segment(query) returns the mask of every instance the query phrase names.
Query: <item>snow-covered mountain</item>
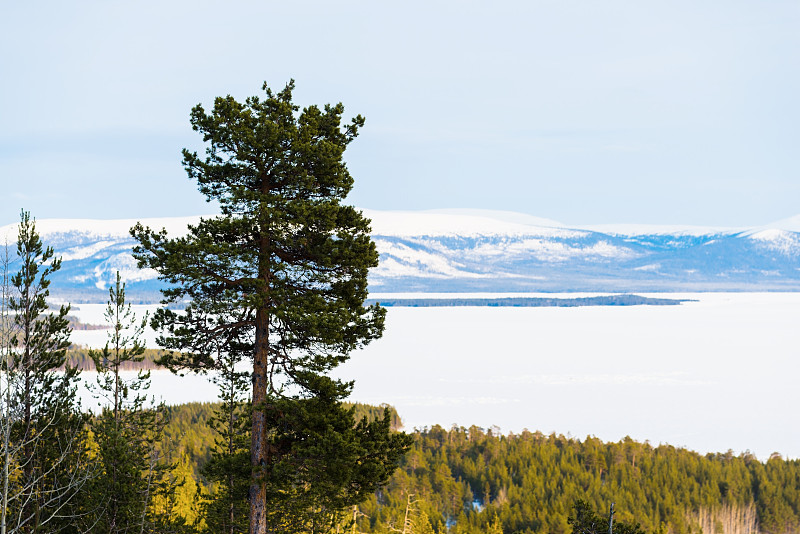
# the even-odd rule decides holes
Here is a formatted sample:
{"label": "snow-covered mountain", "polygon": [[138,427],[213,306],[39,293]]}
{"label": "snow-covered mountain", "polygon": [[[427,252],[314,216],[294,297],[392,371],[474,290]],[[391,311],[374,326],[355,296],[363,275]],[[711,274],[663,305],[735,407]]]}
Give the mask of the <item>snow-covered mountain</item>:
{"label": "snow-covered mountain", "polygon": [[[380,265],[371,274],[371,289],[378,292],[475,291],[631,291],[800,290],[800,215],[758,228],[710,228],[667,226],[597,226],[574,228],[553,221],[516,213],[475,210],[442,210],[415,212],[363,210],[372,221],[373,235],[380,254]],[[46,244],[53,246],[63,259],[62,268],[54,280],[51,291],[73,301],[104,301],[107,287],[118,269],[128,282],[129,294],[140,300],[155,300],[161,285],[154,271],[137,269],[130,252],[134,242],[127,232],[135,220],[49,220],[37,220],[37,228]],[[200,217],[142,219],[142,223],[153,228],[166,227],[171,235],[178,235]],[[0,228],[0,236],[14,243],[16,224]]]}

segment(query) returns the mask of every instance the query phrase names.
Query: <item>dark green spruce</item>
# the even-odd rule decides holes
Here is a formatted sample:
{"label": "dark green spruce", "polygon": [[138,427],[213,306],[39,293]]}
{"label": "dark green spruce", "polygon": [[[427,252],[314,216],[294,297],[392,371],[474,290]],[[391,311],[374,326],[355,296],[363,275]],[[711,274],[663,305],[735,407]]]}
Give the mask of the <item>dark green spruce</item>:
{"label": "dark green spruce", "polygon": [[[310,106],[301,110],[292,101],[293,81],[276,94],[264,84],[262,97],[253,96],[240,103],[230,96],[217,98],[210,114],[200,104],[191,111],[191,124],[207,144],[205,158],[185,149],[184,167],[210,201],[218,202],[223,214],[190,227],[187,236],[176,238],[138,225],[131,230],[139,244],[133,251],[141,267],[155,268],[172,287],[164,292],[163,307],[154,316],[153,325],[165,332],[159,343],[176,352],[162,361],[172,369],[215,370],[220,368],[219,349],[248,362],[251,382],[249,533],[322,531],[340,519],[342,508],[351,506],[385,482],[409,441],[404,435],[390,433],[388,423],[377,425],[358,424],[342,404],[353,384],[327,378],[329,372],[347,359],[349,353],[382,335],[385,311],[377,306],[366,306],[368,269],[377,265],[378,255],[369,233],[369,222],[358,210],[342,203],[354,183],[342,158],[365,120],[358,116],[348,123],[342,123],[343,105]],[[321,470],[334,444],[345,446],[348,463],[338,463],[335,469]],[[166,304],[188,302],[184,312],[171,311]],[[318,414],[325,414],[331,424],[323,429]],[[288,464],[298,473],[286,478]]]}

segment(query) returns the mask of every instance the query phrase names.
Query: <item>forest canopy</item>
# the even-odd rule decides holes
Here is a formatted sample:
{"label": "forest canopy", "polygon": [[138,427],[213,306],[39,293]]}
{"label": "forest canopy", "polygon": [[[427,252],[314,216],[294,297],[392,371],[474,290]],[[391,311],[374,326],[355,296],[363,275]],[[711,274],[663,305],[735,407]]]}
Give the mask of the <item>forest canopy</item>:
{"label": "forest canopy", "polygon": [[[749,453],[735,454],[731,451],[704,455],[668,445],[653,446],[627,437],[617,442],[604,442],[592,436],[581,439],[537,432],[501,435],[492,429],[436,426],[411,432],[415,442],[387,486],[360,505],[356,531],[369,534],[388,534],[402,525],[411,494],[412,512],[420,529],[421,517],[434,533],[476,534],[490,532],[496,517],[503,532],[569,534],[572,530],[568,522],[577,500],[584,500],[594,510],[606,514],[610,503],[616,502],[616,521],[640,525],[646,532],[699,533],[733,532],[792,533],[800,527],[800,461],[783,459],[775,454],[764,463]],[[199,465],[211,433],[204,433],[203,426],[213,407],[207,403],[171,407],[172,422],[165,432],[180,443],[188,465]],[[354,405],[360,416],[379,417],[383,408]],[[391,409],[393,421],[401,423],[396,411]],[[197,474],[197,483],[203,488],[206,482]]]}

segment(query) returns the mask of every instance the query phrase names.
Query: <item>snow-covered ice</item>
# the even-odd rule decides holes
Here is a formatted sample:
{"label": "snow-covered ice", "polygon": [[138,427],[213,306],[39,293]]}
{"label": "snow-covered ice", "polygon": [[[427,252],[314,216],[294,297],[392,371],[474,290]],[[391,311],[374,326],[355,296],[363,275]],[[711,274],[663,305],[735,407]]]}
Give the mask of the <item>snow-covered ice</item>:
{"label": "snow-covered ice", "polygon": [[796,328],[800,307],[799,293],[705,293],[645,295],[699,300],[676,306],[545,308],[389,308],[385,336],[351,358],[340,370],[340,376],[357,380],[353,397],[363,402],[394,404],[409,428],[443,424],[499,426],[506,431],[536,430],[617,440],[627,435],[656,444],[662,442],[701,451],[750,450],[763,459],[776,450],[789,457],[800,457],[800,428],[796,423],[796,408],[800,403],[796,377],[800,368],[800,329]]}
{"label": "snow-covered ice", "polygon": [[[748,449],[764,460],[775,450],[790,458],[800,458],[800,426],[796,424],[796,410],[800,403],[800,390],[797,386],[800,346],[800,293],[662,293],[643,296],[696,299],[678,306],[632,306],[511,308],[495,307],[388,308],[386,335],[352,356],[337,372],[341,377],[356,380],[352,400],[395,405],[408,428],[434,425],[499,426],[505,431],[538,430],[584,437],[590,433],[608,441],[629,435],[635,439],[686,447],[703,452]],[[202,377],[180,379],[164,371],[153,373],[153,391],[168,402],[216,399],[213,387],[201,387]],[[87,323],[102,323],[102,305],[83,305],[74,313]],[[458,295],[465,297],[537,296],[573,298],[592,294],[473,294]],[[372,294],[372,298],[456,297],[452,294]],[[103,331],[74,332],[73,339],[105,339]],[[155,333],[146,336],[152,345]],[[148,307],[136,307],[138,314]]]}

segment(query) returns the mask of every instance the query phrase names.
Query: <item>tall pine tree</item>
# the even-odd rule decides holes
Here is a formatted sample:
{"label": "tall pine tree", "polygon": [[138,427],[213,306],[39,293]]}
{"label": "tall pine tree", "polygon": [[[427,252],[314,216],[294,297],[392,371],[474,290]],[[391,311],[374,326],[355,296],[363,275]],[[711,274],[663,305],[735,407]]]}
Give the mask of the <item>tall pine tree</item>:
{"label": "tall pine tree", "polygon": [[[340,405],[353,385],[326,378],[329,371],[346,360],[351,351],[382,335],[385,311],[376,306],[365,307],[368,269],[377,265],[378,255],[369,235],[369,221],[357,210],[341,203],[354,185],[342,156],[364,122],[361,115],[342,125],[343,105],[309,106],[301,111],[292,101],[293,81],[277,94],[264,85],[265,98],[249,97],[242,104],[230,96],[216,99],[210,115],[200,104],[191,111],[191,124],[208,145],[205,158],[184,149],[184,166],[203,194],[220,204],[223,216],[202,220],[183,237],[171,240],[166,233],[136,226],[131,231],[140,244],[133,250],[141,267],[155,268],[172,287],[164,292],[164,304],[189,301],[183,313],[164,307],[155,314],[154,325],[167,333],[160,340],[165,348],[180,351],[164,362],[174,368],[214,369],[217,365],[215,351],[219,341],[236,356],[246,355],[250,361],[252,396],[250,462],[252,473],[249,494],[251,533],[289,532],[327,524],[336,507],[350,506],[385,480],[408,443],[405,436],[390,434],[388,423],[355,423],[352,413]],[[347,449],[334,469],[324,469],[324,462],[332,461],[332,443]]]}

